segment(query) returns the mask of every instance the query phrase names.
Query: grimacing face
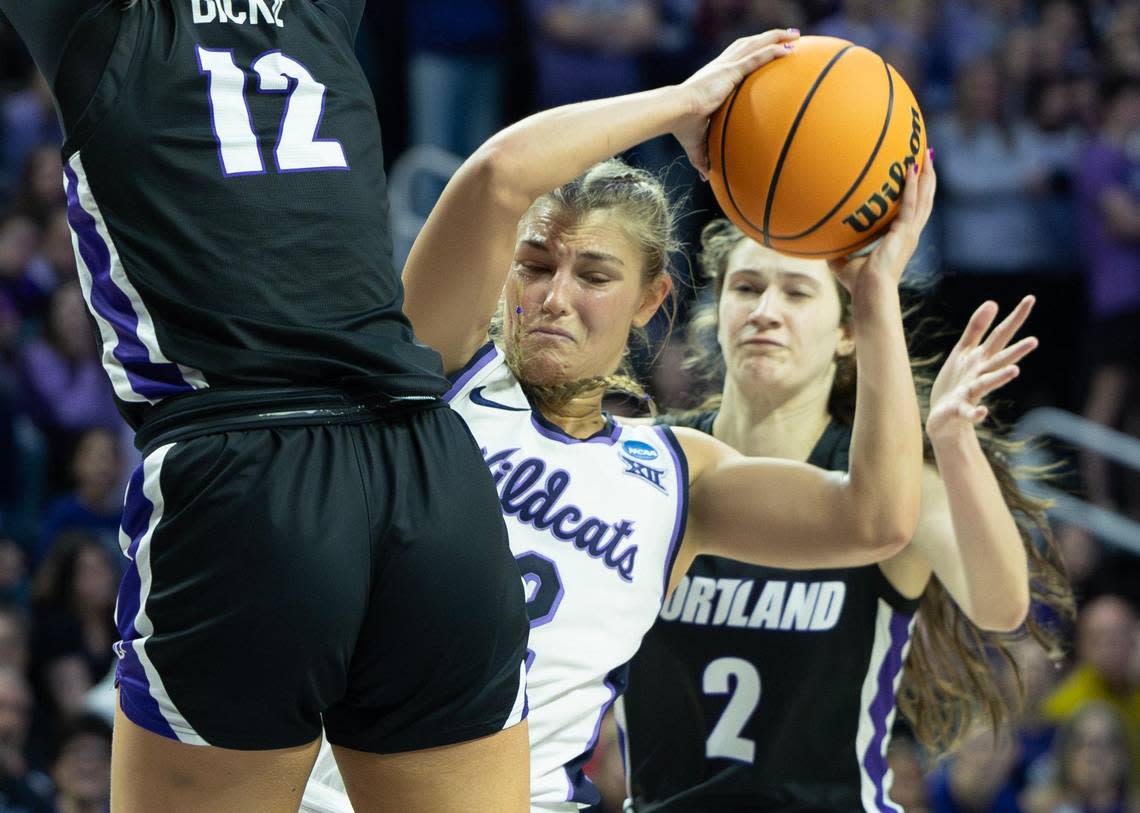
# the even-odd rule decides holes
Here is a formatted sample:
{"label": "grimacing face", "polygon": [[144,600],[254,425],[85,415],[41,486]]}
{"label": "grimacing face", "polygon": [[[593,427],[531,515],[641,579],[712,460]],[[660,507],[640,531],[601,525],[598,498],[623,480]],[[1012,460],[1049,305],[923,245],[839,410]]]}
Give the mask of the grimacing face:
{"label": "grimacing face", "polygon": [[789,397],[816,383],[829,389],[836,356],[854,353],[854,344],[847,329],[841,323],[842,310],[836,282],[825,261],[798,258],[780,254],[749,239],[743,239],[729,255],[718,310],[718,340],[726,365],[727,375],[740,385],[759,384]]}
{"label": "grimacing face", "polygon": [[617,223],[612,210],[595,210],[577,220],[541,207],[521,222],[514,260],[504,289],[506,305],[505,328],[507,335],[520,335],[523,378],[529,383],[550,386],[582,379],[610,375],[618,368],[632,328],[644,326],[660,306],[671,285],[666,274],[645,285],[643,256],[637,245]]}

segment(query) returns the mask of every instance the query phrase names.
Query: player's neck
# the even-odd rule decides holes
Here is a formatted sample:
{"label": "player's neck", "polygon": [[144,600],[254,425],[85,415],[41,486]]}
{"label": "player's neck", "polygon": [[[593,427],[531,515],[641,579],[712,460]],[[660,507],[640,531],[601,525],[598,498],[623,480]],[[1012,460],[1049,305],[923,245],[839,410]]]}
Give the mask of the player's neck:
{"label": "player's neck", "polygon": [[602,410],[602,392],[598,391],[571,398],[556,404],[542,404],[539,409],[544,418],[572,437],[583,439],[591,437],[605,426],[606,420]]}
{"label": "player's neck", "polygon": [[806,461],[831,420],[827,409],[827,396],[830,388],[808,388],[785,398],[743,393],[730,378],[725,384],[723,401],[714,426],[714,436],[746,455]]}

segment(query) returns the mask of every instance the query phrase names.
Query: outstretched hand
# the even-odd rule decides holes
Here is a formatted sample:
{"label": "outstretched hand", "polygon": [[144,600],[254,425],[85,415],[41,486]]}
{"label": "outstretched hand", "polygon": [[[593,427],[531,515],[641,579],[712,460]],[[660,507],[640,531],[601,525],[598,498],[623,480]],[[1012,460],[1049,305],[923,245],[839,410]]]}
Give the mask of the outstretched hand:
{"label": "outstretched hand", "polygon": [[986,336],[998,313],[999,307],[989,300],[977,308],[960,338],[941,367],[931,390],[931,409],[926,421],[926,431],[932,442],[951,436],[965,427],[972,429],[986,418],[989,410],[979,403],[984,397],[1010,382],[1020,373],[1016,364],[1038,346],[1036,337],[1025,337],[1012,345],[1008,344],[1027,319],[1035,303],[1034,296],[1026,296],[1010,314]]}
{"label": "outstretched hand", "polygon": [[899,212],[882,238],[869,255],[829,260],[829,266],[844,287],[856,297],[856,281],[864,271],[884,274],[897,284],[917,247],[919,238],[931,214],[937,182],[932,150],[928,150],[927,159],[919,172],[915,163],[910,166],[904,186]]}
{"label": "outstretched hand", "polygon": [[704,180],[710,168],[707,146],[707,134],[709,119],[746,77],[761,66],[790,53],[794,50],[794,41],[800,37],[797,29],[774,29],[761,34],[736,40],[722,54],[699,70],[676,89],[685,96],[684,108],[687,113],[673,130],[674,135],[685,150],[691,163]]}

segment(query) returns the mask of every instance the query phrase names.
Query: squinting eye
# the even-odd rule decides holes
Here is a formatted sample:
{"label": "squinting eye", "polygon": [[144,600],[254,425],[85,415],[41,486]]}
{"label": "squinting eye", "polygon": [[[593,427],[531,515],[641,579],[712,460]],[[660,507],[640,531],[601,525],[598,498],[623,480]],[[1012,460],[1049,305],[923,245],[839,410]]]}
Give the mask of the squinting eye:
{"label": "squinting eye", "polygon": [[757,293],[757,289],[753,286],[748,284],[739,284],[734,286],[733,285],[733,290],[737,292],[750,294]]}
{"label": "squinting eye", "polygon": [[792,290],[788,292],[788,296],[794,299],[805,299],[810,297],[811,293],[805,290]]}

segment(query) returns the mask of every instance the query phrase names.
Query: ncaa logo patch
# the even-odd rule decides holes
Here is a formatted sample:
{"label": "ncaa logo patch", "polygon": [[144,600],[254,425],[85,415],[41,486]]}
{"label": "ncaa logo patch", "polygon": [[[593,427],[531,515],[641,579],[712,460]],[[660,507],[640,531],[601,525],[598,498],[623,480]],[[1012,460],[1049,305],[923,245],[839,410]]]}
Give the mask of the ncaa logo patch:
{"label": "ncaa logo patch", "polygon": [[656,460],[660,455],[657,449],[649,443],[636,440],[624,441],[619,452],[619,458],[625,466],[623,473],[641,479],[663,493],[668,493],[664,483],[665,470],[648,465],[647,461]]}
{"label": "ncaa logo patch", "polygon": [[658,451],[651,445],[642,441],[632,440],[622,443],[622,448],[625,454],[640,461],[646,461],[655,460],[659,455]]}

